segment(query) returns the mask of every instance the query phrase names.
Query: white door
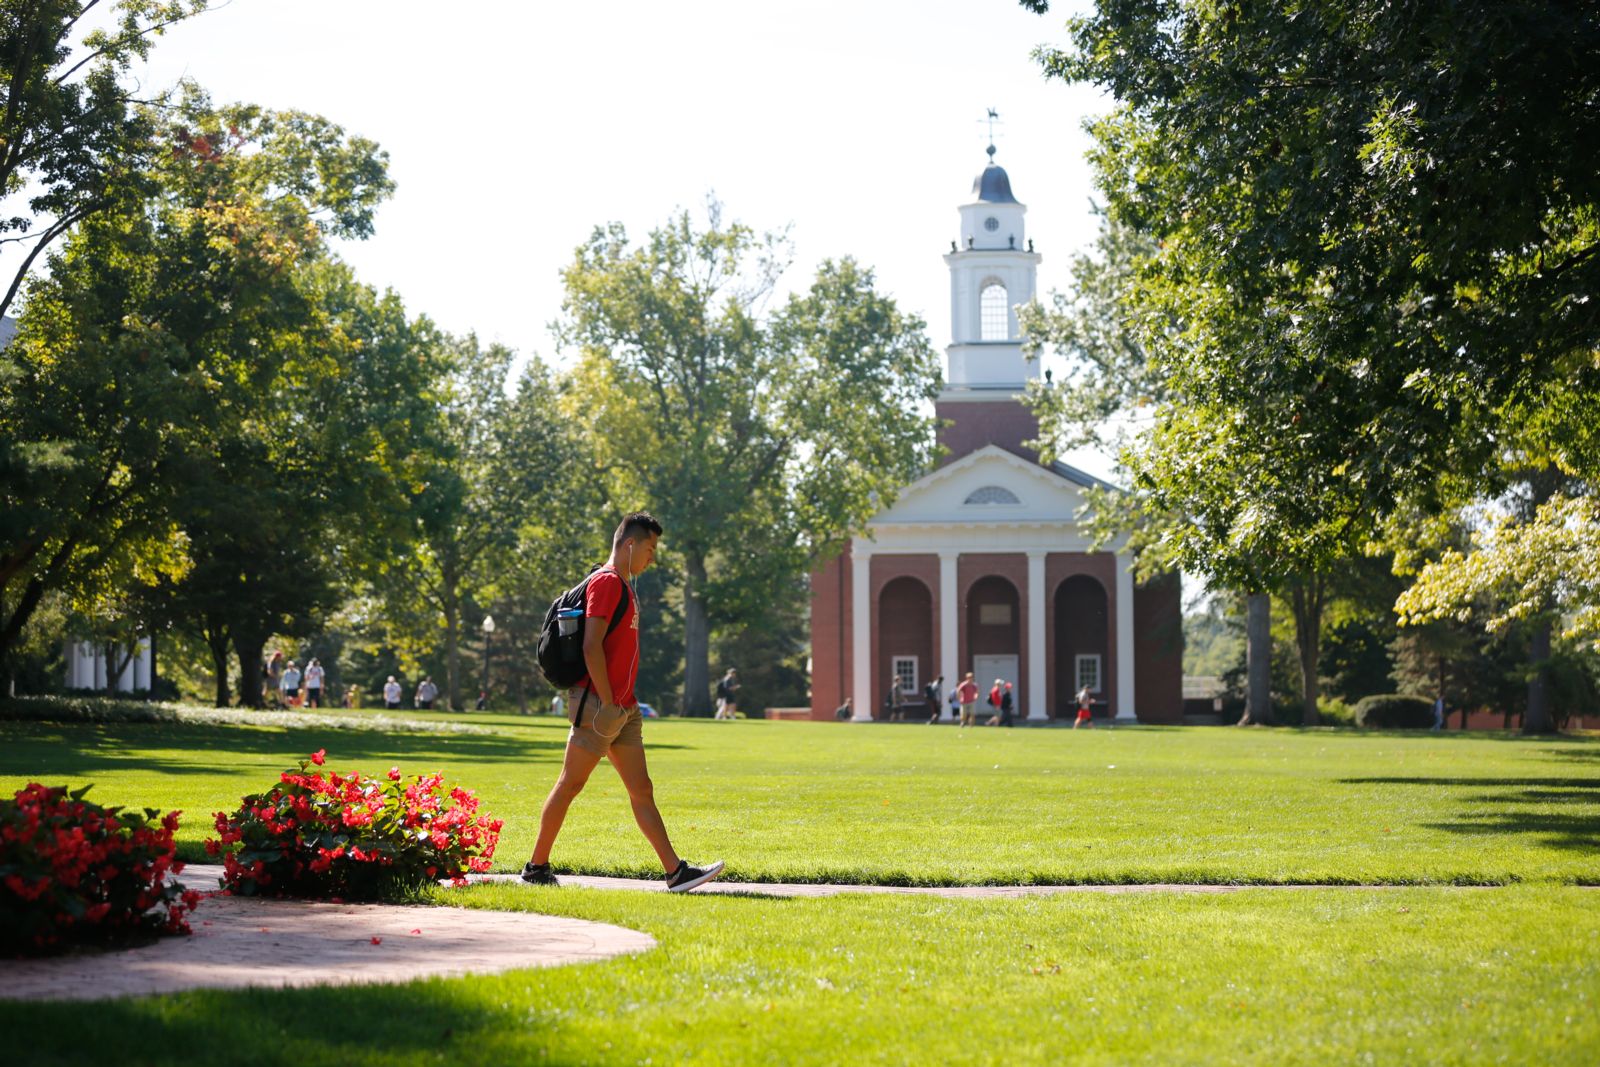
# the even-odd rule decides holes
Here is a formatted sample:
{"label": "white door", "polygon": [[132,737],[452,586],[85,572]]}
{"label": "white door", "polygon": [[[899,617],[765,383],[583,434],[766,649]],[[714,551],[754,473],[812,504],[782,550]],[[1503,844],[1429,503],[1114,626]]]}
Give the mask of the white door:
{"label": "white door", "polygon": [[980,655],[973,658],[973,666],[974,680],[978,687],[979,695],[977,713],[981,715],[993,714],[994,710],[987,703],[989,693],[996,679],[1012,683],[1014,701],[1017,693],[1019,657],[1014,654],[1009,655]]}

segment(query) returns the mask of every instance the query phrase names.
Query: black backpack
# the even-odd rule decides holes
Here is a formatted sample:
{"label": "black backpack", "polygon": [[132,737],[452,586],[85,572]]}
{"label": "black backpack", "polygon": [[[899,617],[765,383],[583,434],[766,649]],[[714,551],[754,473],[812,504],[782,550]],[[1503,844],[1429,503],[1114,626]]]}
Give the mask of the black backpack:
{"label": "black backpack", "polygon": [[[563,635],[559,632],[558,613],[567,609],[584,610],[588,585],[600,568],[596,566],[580,583],[554,599],[546,615],[537,646],[537,662],[544,677],[555,688],[565,690],[575,685],[589,673],[583,654],[583,631],[582,618],[572,634]],[[623,593],[607,627],[605,636],[609,637],[619,625],[629,605],[631,593],[627,581],[622,581]]]}

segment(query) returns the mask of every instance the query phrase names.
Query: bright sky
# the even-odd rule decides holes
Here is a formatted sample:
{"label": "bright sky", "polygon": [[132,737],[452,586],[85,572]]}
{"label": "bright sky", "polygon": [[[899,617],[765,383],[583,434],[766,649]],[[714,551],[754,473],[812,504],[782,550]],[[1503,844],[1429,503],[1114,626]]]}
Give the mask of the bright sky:
{"label": "bright sky", "polygon": [[[617,219],[638,237],[682,206],[698,211],[713,190],[730,216],[762,230],[790,226],[796,257],[784,284],[803,289],[822,258],[851,255],[876,270],[879,286],[926,320],[931,341],[941,352],[949,340],[949,278],[941,257],[957,233],[957,210],[985,162],[987,107],[1001,112],[997,156],[1028,211],[1028,233],[1041,253],[1040,294],[1065,285],[1067,257],[1095,235],[1083,119],[1104,106],[1092,91],[1045,80],[1029,54],[1039,43],[1059,42],[1071,2],[1040,18],[1011,0],[823,0],[782,6],[713,0],[682,4],[621,0],[600,4],[484,2],[449,6],[412,0],[233,0],[168,32],[138,76],[148,90],[192,76],[219,100],[318,112],[385,147],[399,191],[379,212],[375,237],[341,249],[366,282],[398,290],[413,313],[426,313],[447,328],[556,359],[547,325],[560,314],[560,271],[595,225]],[[1105,474],[1107,464],[1079,454],[1071,460]]]}

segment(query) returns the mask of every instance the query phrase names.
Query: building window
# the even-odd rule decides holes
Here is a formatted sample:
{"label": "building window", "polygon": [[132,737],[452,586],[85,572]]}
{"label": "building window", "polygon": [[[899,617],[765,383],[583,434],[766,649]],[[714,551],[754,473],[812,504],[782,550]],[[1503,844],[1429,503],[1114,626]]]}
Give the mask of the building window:
{"label": "building window", "polygon": [[991,279],[985,283],[981,291],[980,304],[980,339],[984,341],[1002,341],[1010,339],[1009,310],[1006,287],[998,281]]}
{"label": "building window", "polygon": [[894,656],[892,662],[893,674],[899,685],[899,689],[905,699],[913,698],[918,692],[918,656]]}
{"label": "building window", "polygon": [[1015,494],[1008,489],[998,486],[984,486],[975,490],[964,499],[964,505],[1018,505],[1022,502]]}
{"label": "building window", "polygon": [[1088,688],[1091,693],[1099,693],[1101,689],[1101,656],[1097,654],[1084,654],[1075,656],[1075,674],[1078,689]]}

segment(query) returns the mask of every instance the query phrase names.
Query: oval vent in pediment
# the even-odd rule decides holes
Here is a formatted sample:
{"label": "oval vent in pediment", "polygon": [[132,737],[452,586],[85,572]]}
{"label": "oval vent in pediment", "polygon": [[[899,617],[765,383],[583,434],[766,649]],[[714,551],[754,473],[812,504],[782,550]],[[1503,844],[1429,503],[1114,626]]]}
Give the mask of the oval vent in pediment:
{"label": "oval vent in pediment", "polygon": [[1017,496],[1005,487],[989,485],[978,488],[968,495],[964,501],[964,505],[1019,505],[1021,502]]}

